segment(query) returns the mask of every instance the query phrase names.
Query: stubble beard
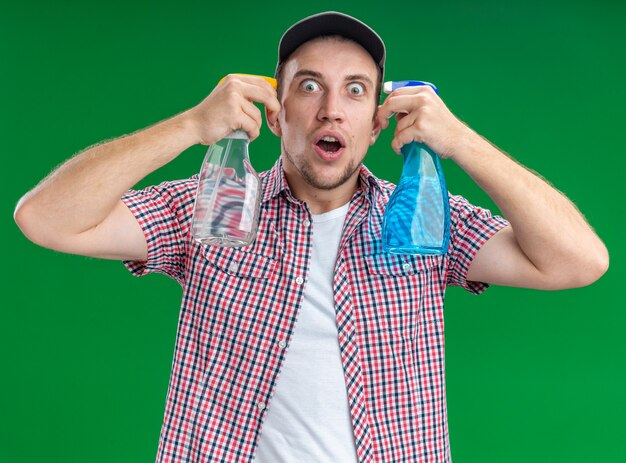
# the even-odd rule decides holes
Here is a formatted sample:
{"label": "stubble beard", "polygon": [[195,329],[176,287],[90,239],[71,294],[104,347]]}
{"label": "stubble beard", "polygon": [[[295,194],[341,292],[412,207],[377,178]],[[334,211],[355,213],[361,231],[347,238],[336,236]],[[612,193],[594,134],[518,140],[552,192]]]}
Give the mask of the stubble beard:
{"label": "stubble beard", "polygon": [[300,157],[302,163],[296,163],[292,155],[283,147],[283,151],[288,161],[293,165],[305,182],[316,189],[329,191],[341,186],[351,179],[354,174],[359,168],[362,161],[357,163],[352,159],[338,178],[325,180],[316,174],[310,163],[303,153]]}

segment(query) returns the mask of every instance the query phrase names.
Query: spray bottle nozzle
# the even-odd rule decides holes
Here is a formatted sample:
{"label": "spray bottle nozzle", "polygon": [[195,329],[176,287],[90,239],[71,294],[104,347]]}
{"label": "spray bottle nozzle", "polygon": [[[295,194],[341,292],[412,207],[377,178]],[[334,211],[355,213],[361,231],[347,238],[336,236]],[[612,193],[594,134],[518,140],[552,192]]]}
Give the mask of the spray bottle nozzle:
{"label": "spray bottle nozzle", "polygon": [[[277,83],[276,79],[271,77],[259,75],[251,74],[239,73],[235,73],[235,75],[247,76],[260,77],[267,81],[276,91],[277,88]],[[218,81],[218,85],[226,78],[224,77],[223,77]]]}
{"label": "spray bottle nozzle", "polygon": [[389,94],[394,91],[398,89],[403,87],[422,86],[430,86],[438,95],[438,89],[434,84],[427,82],[423,81],[411,80],[406,80],[404,81],[388,81],[384,83],[383,88],[384,93]]}

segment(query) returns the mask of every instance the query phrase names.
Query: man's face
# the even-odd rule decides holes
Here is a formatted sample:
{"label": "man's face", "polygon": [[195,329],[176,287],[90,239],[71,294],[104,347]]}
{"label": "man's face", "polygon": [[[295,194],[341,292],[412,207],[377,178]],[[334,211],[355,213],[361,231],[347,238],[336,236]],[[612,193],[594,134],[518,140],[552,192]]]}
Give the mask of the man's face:
{"label": "man's face", "polygon": [[306,43],[297,49],[284,65],[282,87],[282,108],[274,132],[282,136],[282,153],[285,172],[292,189],[303,188],[322,190],[332,190],[348,183],[355,187],[359,167],[369,148],[376,140],[379,130],[374,118],[377,105],[376,97],[377,67],[369,54],[359,44],[335,38],[319,38]]}

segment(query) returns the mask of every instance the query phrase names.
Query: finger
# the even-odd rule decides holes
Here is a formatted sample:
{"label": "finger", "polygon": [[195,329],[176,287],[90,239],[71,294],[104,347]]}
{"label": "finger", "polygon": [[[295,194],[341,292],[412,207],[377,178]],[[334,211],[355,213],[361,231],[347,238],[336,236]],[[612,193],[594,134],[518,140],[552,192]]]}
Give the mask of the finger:
{"label": "finger", "polygon": [[379,105],[377,113],[377,117],[382,126],[386,122],[388,126],[388,121],[395,111],[390,108],[389,101],[388,97],[383,103],[384,104]]}
{"label": "finger", "polygon": [[398,88],[391,93],[390,96],[407,95],[428,94],[433,95],[437,95],[433,88],[427,85],[421,85],[417,86],[410,86],[402,87]]}
{"label": "finger", "polygon": [[382,115],[381,107],[383,106],[379,106],[376,115],[376,119],[378,124],[381,128],[381,130],[385,130],[389,125],[389,117],[388,117],[383,114]]}
{"label": "finger", "polygon": [[401,154],[401,147],[414,141],[419,143],[423,143],[424,141],[421,135],[415,129],[409,128],[395,133],[391,144],[392,148],[396,153]]}
{"label": "finger", "polygon": [[397,123],[398,123],[404,119],[410,114],[408,113],[394,113],[395,115],[395,119]]}
{"label": "finger", "polygon": [[222,84],[225,90],[230,89],[239,93],[247,100],[264,104],[270,111],[280,112],[281,107],[277,97],[276,90],[263,78],[258,76],[238,75],[229,75],[223,79]]}
{"label": "finger", "polygon": [[247,133],[248,136],[251,142],[258,137],[260,133],[260,126],[255,119],[251,117],[245,112],[241,119],[240,124],[241,124],[240,128]]}
{"label": "finger", "polygon": [[396,118],[397,122],[395,132],[398,133],[412,127],[414,129],[420,129],[416,112],[405,114],[399,114]]}
{"label": "finger", "polygon": [[376,116],[378,122],[381,126],[383,130],[388,127],[390,123],[391,118],[395,117],[397,121],[406,114],[404,113],[399,113],[395,111],[389,109],[389,107],[385,108],[382,106],[380,106]]}
{"label": "finger", "polygon": [[269,83],[275,89],[277,86],[277,82],[275,78],[266,76],[252,74],[242,73],[233,73],[221,78],[218,84],[222,82],[223,80],[228,79],[240,79],[238,80],[253,82],[259,78]]}
{"label": "finger", "polygon": [[252,103],[248,101],[244,101],[242,104],[241,109],[244,114],[254,120],[258,127],[260,128],[262,124],[262,114],[260,110]]}
{"label": "finger", "polygon": [[397,113],[408,113],[424,105],[428,104],[428,99],[423,96],[410,94],[408,95],[395,95],[387,99],[384,104],[387,115],[396,112]]}

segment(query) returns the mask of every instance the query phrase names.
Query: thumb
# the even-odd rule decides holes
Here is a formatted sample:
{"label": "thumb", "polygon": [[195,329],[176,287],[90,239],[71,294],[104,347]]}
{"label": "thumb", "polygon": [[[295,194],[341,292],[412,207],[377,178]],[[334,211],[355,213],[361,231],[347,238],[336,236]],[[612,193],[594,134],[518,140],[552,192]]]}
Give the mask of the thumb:
{"label": "thumb", "polygon": [[389,120],[392,115],[393,117],[393,113],[389,113],[385,111],[383,105],[380,105],[377,112],[376,117],[377,122],[381,129],[382,130],[386,129],[389,125]]}

